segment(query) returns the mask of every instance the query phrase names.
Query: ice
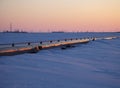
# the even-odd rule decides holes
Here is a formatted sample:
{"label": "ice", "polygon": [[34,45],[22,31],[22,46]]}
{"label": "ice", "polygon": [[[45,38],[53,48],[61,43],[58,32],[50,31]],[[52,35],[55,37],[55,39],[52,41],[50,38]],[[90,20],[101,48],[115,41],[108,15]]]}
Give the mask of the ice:
{"label": "ice", "polygon": [[[120,88],[120,38],[115,38],[117,39],[105,40],[100,40],[92,41],[86,44],[78,44],[74,47],[63,50],[60,47],[43,50],[39,51],[38,53],[32,54],[24,54],[12,56],[1,56],[0,59],[0,88]],[[28,41],[32,41],[47,40],[58,39],[81,37],[86,37],[91,36],[89,37],[96,36],[94,37],[111,36],[119,36],[120,34],[118,33],[66,33],[57,33],[59,34],[54,33],[46,34],[47,33],[35,34],[36,33],[30,34],[18,34],[14,33],[10,34],[2,34],[1,32],[0,36],[0,40],[4,40],[0,42],[0,43],[21,42]],[[19,35],[21,36],[16,36]]]}

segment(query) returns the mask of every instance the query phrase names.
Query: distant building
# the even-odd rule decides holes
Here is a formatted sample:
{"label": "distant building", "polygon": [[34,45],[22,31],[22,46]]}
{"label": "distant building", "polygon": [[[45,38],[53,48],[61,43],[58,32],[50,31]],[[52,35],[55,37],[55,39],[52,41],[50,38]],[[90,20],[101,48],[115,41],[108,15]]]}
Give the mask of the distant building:
{"label": "distant building", "polygon": [[51,33],[65,33],[62,31],[54,31]]}

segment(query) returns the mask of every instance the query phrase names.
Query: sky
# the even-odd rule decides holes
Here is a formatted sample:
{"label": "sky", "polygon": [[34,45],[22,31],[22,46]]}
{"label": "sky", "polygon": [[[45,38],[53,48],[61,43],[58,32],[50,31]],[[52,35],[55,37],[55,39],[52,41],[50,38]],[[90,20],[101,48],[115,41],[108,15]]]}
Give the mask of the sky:
{"label": "sky", "polygon": [[92,31],[96,32],[116,31],[120,31],[120,0],[0,0],[0,31],[3,31],[10,30],[10,24],[12,24],[12,30],[19,30],[31,32],[43,32],[60,31],[79,32],[84,32],[88,31],[88,32]]}

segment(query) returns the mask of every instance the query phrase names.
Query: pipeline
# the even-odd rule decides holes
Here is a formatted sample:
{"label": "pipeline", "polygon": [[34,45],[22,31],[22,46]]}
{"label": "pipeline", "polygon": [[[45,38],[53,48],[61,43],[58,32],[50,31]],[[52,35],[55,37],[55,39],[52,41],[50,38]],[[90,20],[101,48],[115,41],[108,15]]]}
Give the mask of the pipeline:
{"label": "pipeline", "polygon": [[43,49],[54,48],[52,47],[57,47],[61,46],[61,49],[65,49],[71,47],[75,47],[71,45],[78,44],[83,44],[87,43],[91,41],[106,39],[110,39],[119,38],[119,37],[112,36],[114,37],[94,37],[90,38],[92,37],[84,38],[75,38],[67,39],[55,40],[45,41],[29,42],[14,43],[4,44],[0,44],[0,56],[9,56],[21,54],[28,53],[36,53]]}

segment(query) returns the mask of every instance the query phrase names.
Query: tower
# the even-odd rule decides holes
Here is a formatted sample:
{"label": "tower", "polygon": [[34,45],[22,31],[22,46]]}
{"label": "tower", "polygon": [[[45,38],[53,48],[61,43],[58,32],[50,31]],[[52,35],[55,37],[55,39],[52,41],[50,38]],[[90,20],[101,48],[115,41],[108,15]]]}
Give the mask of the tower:
{"label": "tower", "polygon": [[10,32],[12,32],[12,23],[10,23]]}

